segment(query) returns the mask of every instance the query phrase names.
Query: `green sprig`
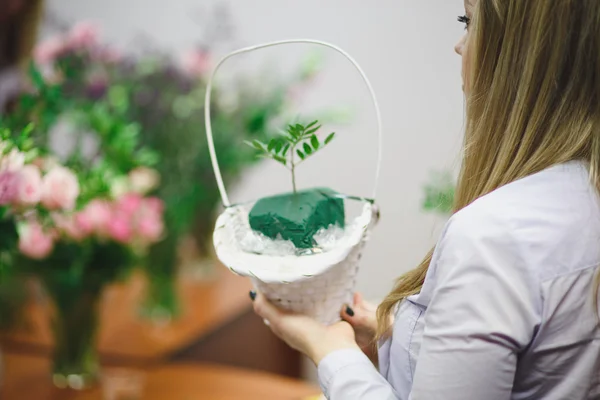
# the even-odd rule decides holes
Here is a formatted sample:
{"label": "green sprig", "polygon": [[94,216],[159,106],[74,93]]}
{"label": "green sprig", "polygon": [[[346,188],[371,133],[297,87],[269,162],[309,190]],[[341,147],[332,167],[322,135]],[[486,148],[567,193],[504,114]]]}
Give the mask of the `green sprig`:
{"label": "green sprig", "polygon": [[310,157],[327,146],[335,138],[335,132],[330,133],[323,142],[320,140],[316,133],[322,128],[317,119],[307,125],[297,124],[290,124],[286,131],[282,132],[281,135],[272,139],[266,144],[258,140],[249,141],[245,141],[245,144],[259,151],[260,157],[271,159],[285,166],[291,173],[292,183],[294,194],[297,191],[295,171],[297,166]]}

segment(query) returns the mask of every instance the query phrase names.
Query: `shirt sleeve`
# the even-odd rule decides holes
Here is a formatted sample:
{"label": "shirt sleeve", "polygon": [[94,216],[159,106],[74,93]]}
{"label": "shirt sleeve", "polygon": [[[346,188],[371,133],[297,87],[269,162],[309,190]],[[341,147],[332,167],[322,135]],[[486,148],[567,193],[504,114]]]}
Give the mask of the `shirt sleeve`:
{"label": "shirt sleeve", "polygon": [[424,334],[416,367],[410,400],[459,400],[468,399],[509,400],[511,396],[518,355],[531,341],[539,321],[540,305],[539,286],[522,256],[513,237],[514,230],[509,229],[506,224],[491,217],[471,215],[463,216],[450,224],[438,246],[439,255],[435,264],[436,272],[435,288],[424,317]]}
{"label": "shirt sleeve", "polygon": [[395,400],[399,399],[392,387],[380,374],[368,358],[359,350],[348,349],[335,351],[327,356],[319,363],[318,372],[320,385],[323,392],[327,399],[332,400]]}

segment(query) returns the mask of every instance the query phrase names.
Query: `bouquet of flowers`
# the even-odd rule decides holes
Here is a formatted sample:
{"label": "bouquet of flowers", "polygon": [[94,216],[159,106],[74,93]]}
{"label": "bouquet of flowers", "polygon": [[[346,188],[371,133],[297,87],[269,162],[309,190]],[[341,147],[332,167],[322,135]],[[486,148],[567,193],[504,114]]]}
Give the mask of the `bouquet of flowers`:
{"label": "bouquet of flowers", "polygon": [[[17,251],[14,257],[13,270],[39,277],[55,307],[53,328],[55,340],[54,381],[57,386],[84,387],[96,378],[98,366],[94,342],[97,325],[97,307],[103,288],[110,283],[126,276],[133,267],[144,263],[149,249],[165,237],[163,201],[149,195],[158,182],[158,173],[153,168],[159,159],[157,154],[140,144],[140,126],[127,120],[120,96],[111,96],[101,100],[69,96],[69,79],[56,79],[57,70],[46,70],[32,63],[29,72],[32,88],[18,98],[11,113],[0,121],[7,137],[12,136],[12,142],[5,140],[0,166],[0,203],[6,208],[5,215],[14,216],[18,238]],[[59,71],[71,71],[66,63]],[[15,137],[9,132],[24,132]]]}

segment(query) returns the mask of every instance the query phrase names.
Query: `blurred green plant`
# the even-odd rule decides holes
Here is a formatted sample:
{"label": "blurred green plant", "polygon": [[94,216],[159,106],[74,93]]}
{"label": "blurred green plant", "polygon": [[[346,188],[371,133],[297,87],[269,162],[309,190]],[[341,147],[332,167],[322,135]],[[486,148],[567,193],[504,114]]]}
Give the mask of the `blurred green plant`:
{"label": "blurred green plant", "polygon": [[440,173],[436,171],[432,176],[429,182],[425,185],[424,190],[425,194],[422,206],[425,211],[446,215],[452,214],[455,190],[455,184],[451,173],[447,172]]}

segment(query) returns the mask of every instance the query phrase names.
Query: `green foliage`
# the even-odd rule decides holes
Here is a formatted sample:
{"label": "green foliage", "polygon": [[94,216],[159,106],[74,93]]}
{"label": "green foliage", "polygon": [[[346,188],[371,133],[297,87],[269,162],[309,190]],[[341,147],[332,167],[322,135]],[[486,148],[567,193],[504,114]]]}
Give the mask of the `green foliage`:
{"label": "green foliage", "polygon": [[[301,163],[328,145],[335,138],[335,132],[329,134],[324,141],[320,140],[317,134],[322,125],[316,120],[307,125],[297,124],[290,124],[285,132],[283,132],[280,136],[273,138],[266,144],[258,140],[246,141],[244,143],[249,146],[260,152],[260,157],[271,159],[281,164],[290,170],[292,178],[292,182],[294,193],[297,191],[295,177],[295,168]],[[294,157],[297,155],[299,160]]]}
{"label": "green foliage", "polygon": [[451,214],[453,209],[454,196],[455,192],[455,187],[453,179],[450,173],[444,173],[442,174],[435,174],[430,182],[425,187],[425,197],[423,201],[423,209],[426,211],[440,213],[446,215]]}
{"label": "green foliage", "polygon": [[[77,82],[84,79],[81,71],[69,67],[73,64],[64,61],[58,62],[57,73],[73,80],[65,79],[59,82],[50,82],[44,79],[36,65],[32,63],[29,68],[29,77],[35,90],[21,95],[11,113],[0,118],[0,126],[3,137],[13,132],[22,132],[16,137],[12,137],[22,150],[31,149],[30,159],[40,156],[52,155],[53,150],[50,146],[51,133],[58,122],[62,119],[66,120],[73,134],[74,148],[61,163],[78,174],[81,190],[79,205],[85,204],[95,197],[110,197],[110,189],[116,177],[124,175],[136,167],[141,166],[155,167],[159,160],[158,153],[140,144],[140,125],[130,119],[127,113],[124,89],[117,87],[110,91],[109,95],[101,99],[90,98],[79,94],[74,88]],[[97,146],[94,154],[88,155],[84,150],[84,140],[92,136]]]}
{"label": "green foliage", "polygon": [[[137,167],[144,166],[153,167],[159,162],[158,153],[140,144],[140,125],[130,120],[125,109],[122,91],[115,89],[110,95],[100,99],[77,95],[76,82],[84,80],[83,71],[73,67],[81,63],[60,60],[57,64],[58,74],[67,78],[56,82],[46,79],[35,65],[31,64],[28,71],[33,90],[19,96],[12,111],[0,118],[0,138],[5,145],[2,151],[7,152],[14,147],[24,152],[28,162],[40,157],[45,159],[54,157],[54,150],[51,146],[51,135],[59,122],[66,122],[70,133],[73,147],[59,162],[73,171],[77,176],[80,188],[76,208],[80,209],[93,199],[105,199],[111,197],[111,188],[115,181]],[[47,259],[36,261],[17,254],[18,225],[14,218],[0,219],[0,278],[3,271],[6,279],[16,279],[16,275],[33,274],[41,278],[47,289],[59,293],[69,287],[94,290],[124,276],[142,260],[130,247],[109,240],[103,241],[91,237],[80,243],[61,241],[55,243],[53,251]],[[36,210],[38,220],[47,225],[51,224],[50,212],[39,206]],[[92,154],[84,145],[89,138],[94,142]],[[3,215],[6,211],[0,208]]]}

